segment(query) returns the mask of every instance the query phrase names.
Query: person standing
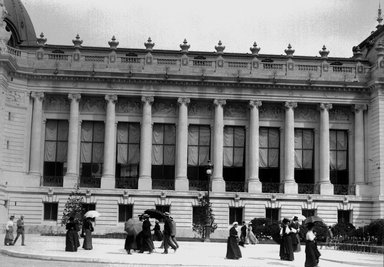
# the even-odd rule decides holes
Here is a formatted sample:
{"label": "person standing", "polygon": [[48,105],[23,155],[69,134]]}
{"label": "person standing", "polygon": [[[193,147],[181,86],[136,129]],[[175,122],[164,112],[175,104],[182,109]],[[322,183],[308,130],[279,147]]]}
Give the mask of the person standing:
{"label": "person standing", "polygon": [[142,233],[142,245],[140,250],[139,253],[143,253],[145,251],[149,251],[149,255],[150,254],[153,252],[154,246],[152,239],[151,230],[151,224],[149,220],[149,216],[148,214],[144,214],[143,216]]}
{"label": "person standing", "polygon": [[247,234],[247,238],[245,239],[249,240],[249,243],[252,244],[257,244],[258,242],[258,241],[252,230],[253,228],[252,229],[252,225],[250,222],[248,225]]}
{"label": "person standing", "polygon": [[12,246],[14,242],[13,243],[14,238],[13,234],[14,224],[14,216],[12,215],[7,223],[5,228],[6,232],[4,241],[4,245],[7,246]]}
{"label": "person standing", "polygon": [[173,243],[171,239],[172,229],[173,226],[171,221],[169,212],[165,212],[164,215],[165,215],[164,228],[163,234],[164,238],[164,250],[163,254],[168,254],[168,249],[170,245],[174,250],[176,253],[177,248]]}
{"label": "person standing", "polygon": [[158,220],[155,220],[155,225],[153,231],[154,229],[154,235],[153,233],[154,238],[152,238],[156,241],[162,241],[163,239],[163,235],[162,235],[160,227],[159,222]]}
{"label": "person standing", "polygon": [[244,246],[245,243],[246,245],[246,241],[247,227],[245,221],[243,221],[242,224],[242,226],[240,230],[241,230],[240,239],[239,245]]}
{"label": "person standing", "polygon": [[319,258],[321,255],[319,251],[318,250],[317,245],[315,240],[316,236],[314,232],[313,231],[314,223],[308,223],[307,225],[308,231],[306,235],[306,242],[305,255],[306,253],[305,267],[313,267],[317,266],[319,262]]}
{"label": "person standing", "polygon": [[294,257],[292,245],[292,240],[291,233],[294,233],[295,230],[290,228],[289,224],[289,220],[285,218],[284,218],[282,222],[282,226],[280,230],[281,241],[280,245],[280,249],[279,253],[281,261],[282,260],[293,261]]}
{"label": "person standing", "polygon": [[299,221],[297,216],[295,216],[294,215],[293,220],[290,226],[291,226],[291,228],[296,230],[296,233],[292,233],[292,240],[293,252],[299,252],[301,251],[300,242],[300,236],[299,234],[300,230],[300,226]]}
{"label": "person standing", "polygon": [[170,219],[172,223],[171,234],[171,241],[173,242],[177,249],[179,248],[178,241],[177,243],[176,236],[176,223],[173,218],[173,217],[170,216]]}
{"label": "person standing", "polygon": [[19,219],[17,221],[17,235],[13,243],[14,246],[21,234],[21,236],[22,244],[20,245],[25,246],[25,236],[24,221],[24,217],[22,214]]}
{"label": "person standing", "polygon": [[238,233],[236,229],[238,226],[238,222],[234,222],[229,232],[229,236],[227,240],[227,247],[226,258],[229,259],[240,259],[242,256],[238,243],[239,241]]}
{"label": "person standing", "polygon": [[89,217],[84,220],[82,230],[82,237],[84,237],[83,245],[83,249],[87,250],[91,250],[93,249],[92,242],[92,233],[94,230],[91,219]]}
{"label": "person standing", "polygon": [[67,229],[66,238],[66,244],[65,251],[76,252],[77,252],[77,249],[80,245],[78,231],[80,230],[78,224],[75,222],[74,217],[70,217],[69,220],[69,221],[66,225],[66,231]]}

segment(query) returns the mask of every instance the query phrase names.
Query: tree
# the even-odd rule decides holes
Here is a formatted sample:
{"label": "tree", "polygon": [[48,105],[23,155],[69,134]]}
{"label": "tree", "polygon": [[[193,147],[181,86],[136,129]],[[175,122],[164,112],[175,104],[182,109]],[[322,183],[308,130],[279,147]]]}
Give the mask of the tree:
{"label": "tree", "polygon": [[82,217],[82,207],[83,197],[81,193],[80,192],[79,185],[77,184],[74,189],[76,189],[70,193],[70,194],[65,205],[61,222],[62,225],[66,225],[70,217],[74,217],[77,223],[81,223]]}
{"label": "tree", "polygon": [[217,229],[217,225],[218,224],[214,223],[215,217],[212,211],[209,195],[205,195],[199,199],[199,205],[194,211],[194,220],[192,229],[195,232],[204,240],[210,239],[209,238],[211,233],[212,233]]}

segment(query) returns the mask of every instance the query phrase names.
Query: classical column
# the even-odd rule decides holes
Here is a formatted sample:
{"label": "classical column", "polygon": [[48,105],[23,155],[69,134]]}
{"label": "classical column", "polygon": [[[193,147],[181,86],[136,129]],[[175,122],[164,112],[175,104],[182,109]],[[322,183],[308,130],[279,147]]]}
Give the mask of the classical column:
{"label": "classical column", "polygon": [[104,154],[103,175],[101,179],[101,189],[115,189],[115,167],[116,145],[116,126],[115,105],[117,101],[117,95],[105,95],[105,99],[107,102],[106,121],[105,125]]}
{"label": "classical column", "polygon": [[329,110],[332,109],[332,104],[326,103],[321,103],[320,106],[320,157],[319,159],[320,163],[319,189],[321,195],[333,195],[333,185],[330,181],[330,160],[329,127]]}
{"label": "classical column", "polygon": [[364,167],[365,159],[364,155],[365,150],[364,143],[364,111],[368,107],[365,105],[354,105],[355,120],[354,131],[354,162],[355,184],[355,192],[357,196],[362,195],[370,195],[369,189],[365,182],[364,176],[365,172],[365,165]]}
{"label": "classical column", "polygon": [[250,100],[249,103],[250,112],[249,133],[249,155],[248,168],[249,172],[248,185],[248,193],[262,193],[262,187],[261,183],[259,179],[259,108],[262,104],[262,101]]}
{"label": "classical column", "polygon": [[41,173],[41,152],[42,146],[41,142],[42,126],[42,105],[44,97],[44,93],[40,92],[31,92],[31,96],[33,99],[32,124],[31,141],[30,164],[30,173],[39,177],[40,179]]}
{"label": "classical column", "polygon": [[141,100],[142,100],[143,104],[142,113],[141,130],[140,149],[140,169],[138,185],[138,190],[151,190],[152,188],[151,172],[152,158],[152,104],[155,98],[151,96],[143,96]]}
{"label": "classical column", "polygon": [[176,159],[175,168],[176,171],[175,176],[176,177],[175,184],[175,191],[188,191],[189,187],[187,176],[187,166],[188,144],[188,109],[187,105],[191,102],[189,98],[178,98],[179,110],[178,122],[177,127]]}
{"label": "classical column", "polygon": [[284,143],[285,141],[284,148],[285,152],[284,165],[284,182],[283,180],[284,193],[289,194],[298,194],[298,187],[294,179],[294,160],[295,156],[294,145],[294,110],[297,106],[297,102],[285,102],[285,123],[284,130],[285,128],[284,139]]}
{"label": "classical column", "polygon": [[213,162],[214,166],[212,178],[212,192],[225,192],[225,182],[223,178],[223,140],[224,120],[223,107],[226,103],[226,100],[216,99],[214,100],[215,110],[214,124],[213,153]]}
{"label": "classical column", "polygon": [[81,98],[81,94],[68,94],[68,98],[70,99],[70,114],[69,123],[68,140],[67,163],[67,172],[64,178],[63,186],[69,188],[73,188],[77,184],[78,178],[78,163],[79,157],[78,159],[79,139],[79,103]]}

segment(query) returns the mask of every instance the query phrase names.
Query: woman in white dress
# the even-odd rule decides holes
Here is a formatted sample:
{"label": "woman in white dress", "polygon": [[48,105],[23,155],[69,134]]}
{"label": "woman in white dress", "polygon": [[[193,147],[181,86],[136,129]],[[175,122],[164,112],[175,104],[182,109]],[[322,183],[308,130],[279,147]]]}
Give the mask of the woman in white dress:
{"label": "woman in white dress", "polygon": [[255,244],[259,243],[257,239],[252,230],[252,225],[251,222],[248,226],[247,232],[247,236],[246,240],[251,244]]}

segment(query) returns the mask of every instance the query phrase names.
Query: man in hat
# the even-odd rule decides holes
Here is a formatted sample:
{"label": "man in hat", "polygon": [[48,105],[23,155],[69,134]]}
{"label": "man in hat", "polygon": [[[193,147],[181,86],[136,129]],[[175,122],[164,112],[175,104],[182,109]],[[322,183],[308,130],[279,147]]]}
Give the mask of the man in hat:
{"label": "man in hat", "polygon": [[165,217],[164,226],[164,232],[163,230],[164,238],[164,250],[163,254],[168,254],[168,249],[170,245],[175,252],[176,252],[177,247],[175,246],[171,240],[171,237],[173,230],[172,231],[173,226],[172,222],[170,218],[170,214],[169,212],[165,212],[164,214],[166,218]]}
{"label": "man in hat", "polygon": [[22,214],[19,219],[17,221],[17,235],[13,243],[13,246],[21,235],[22,239],[22,246],[25,246],[25,238],[24,221],[24,217]]}

